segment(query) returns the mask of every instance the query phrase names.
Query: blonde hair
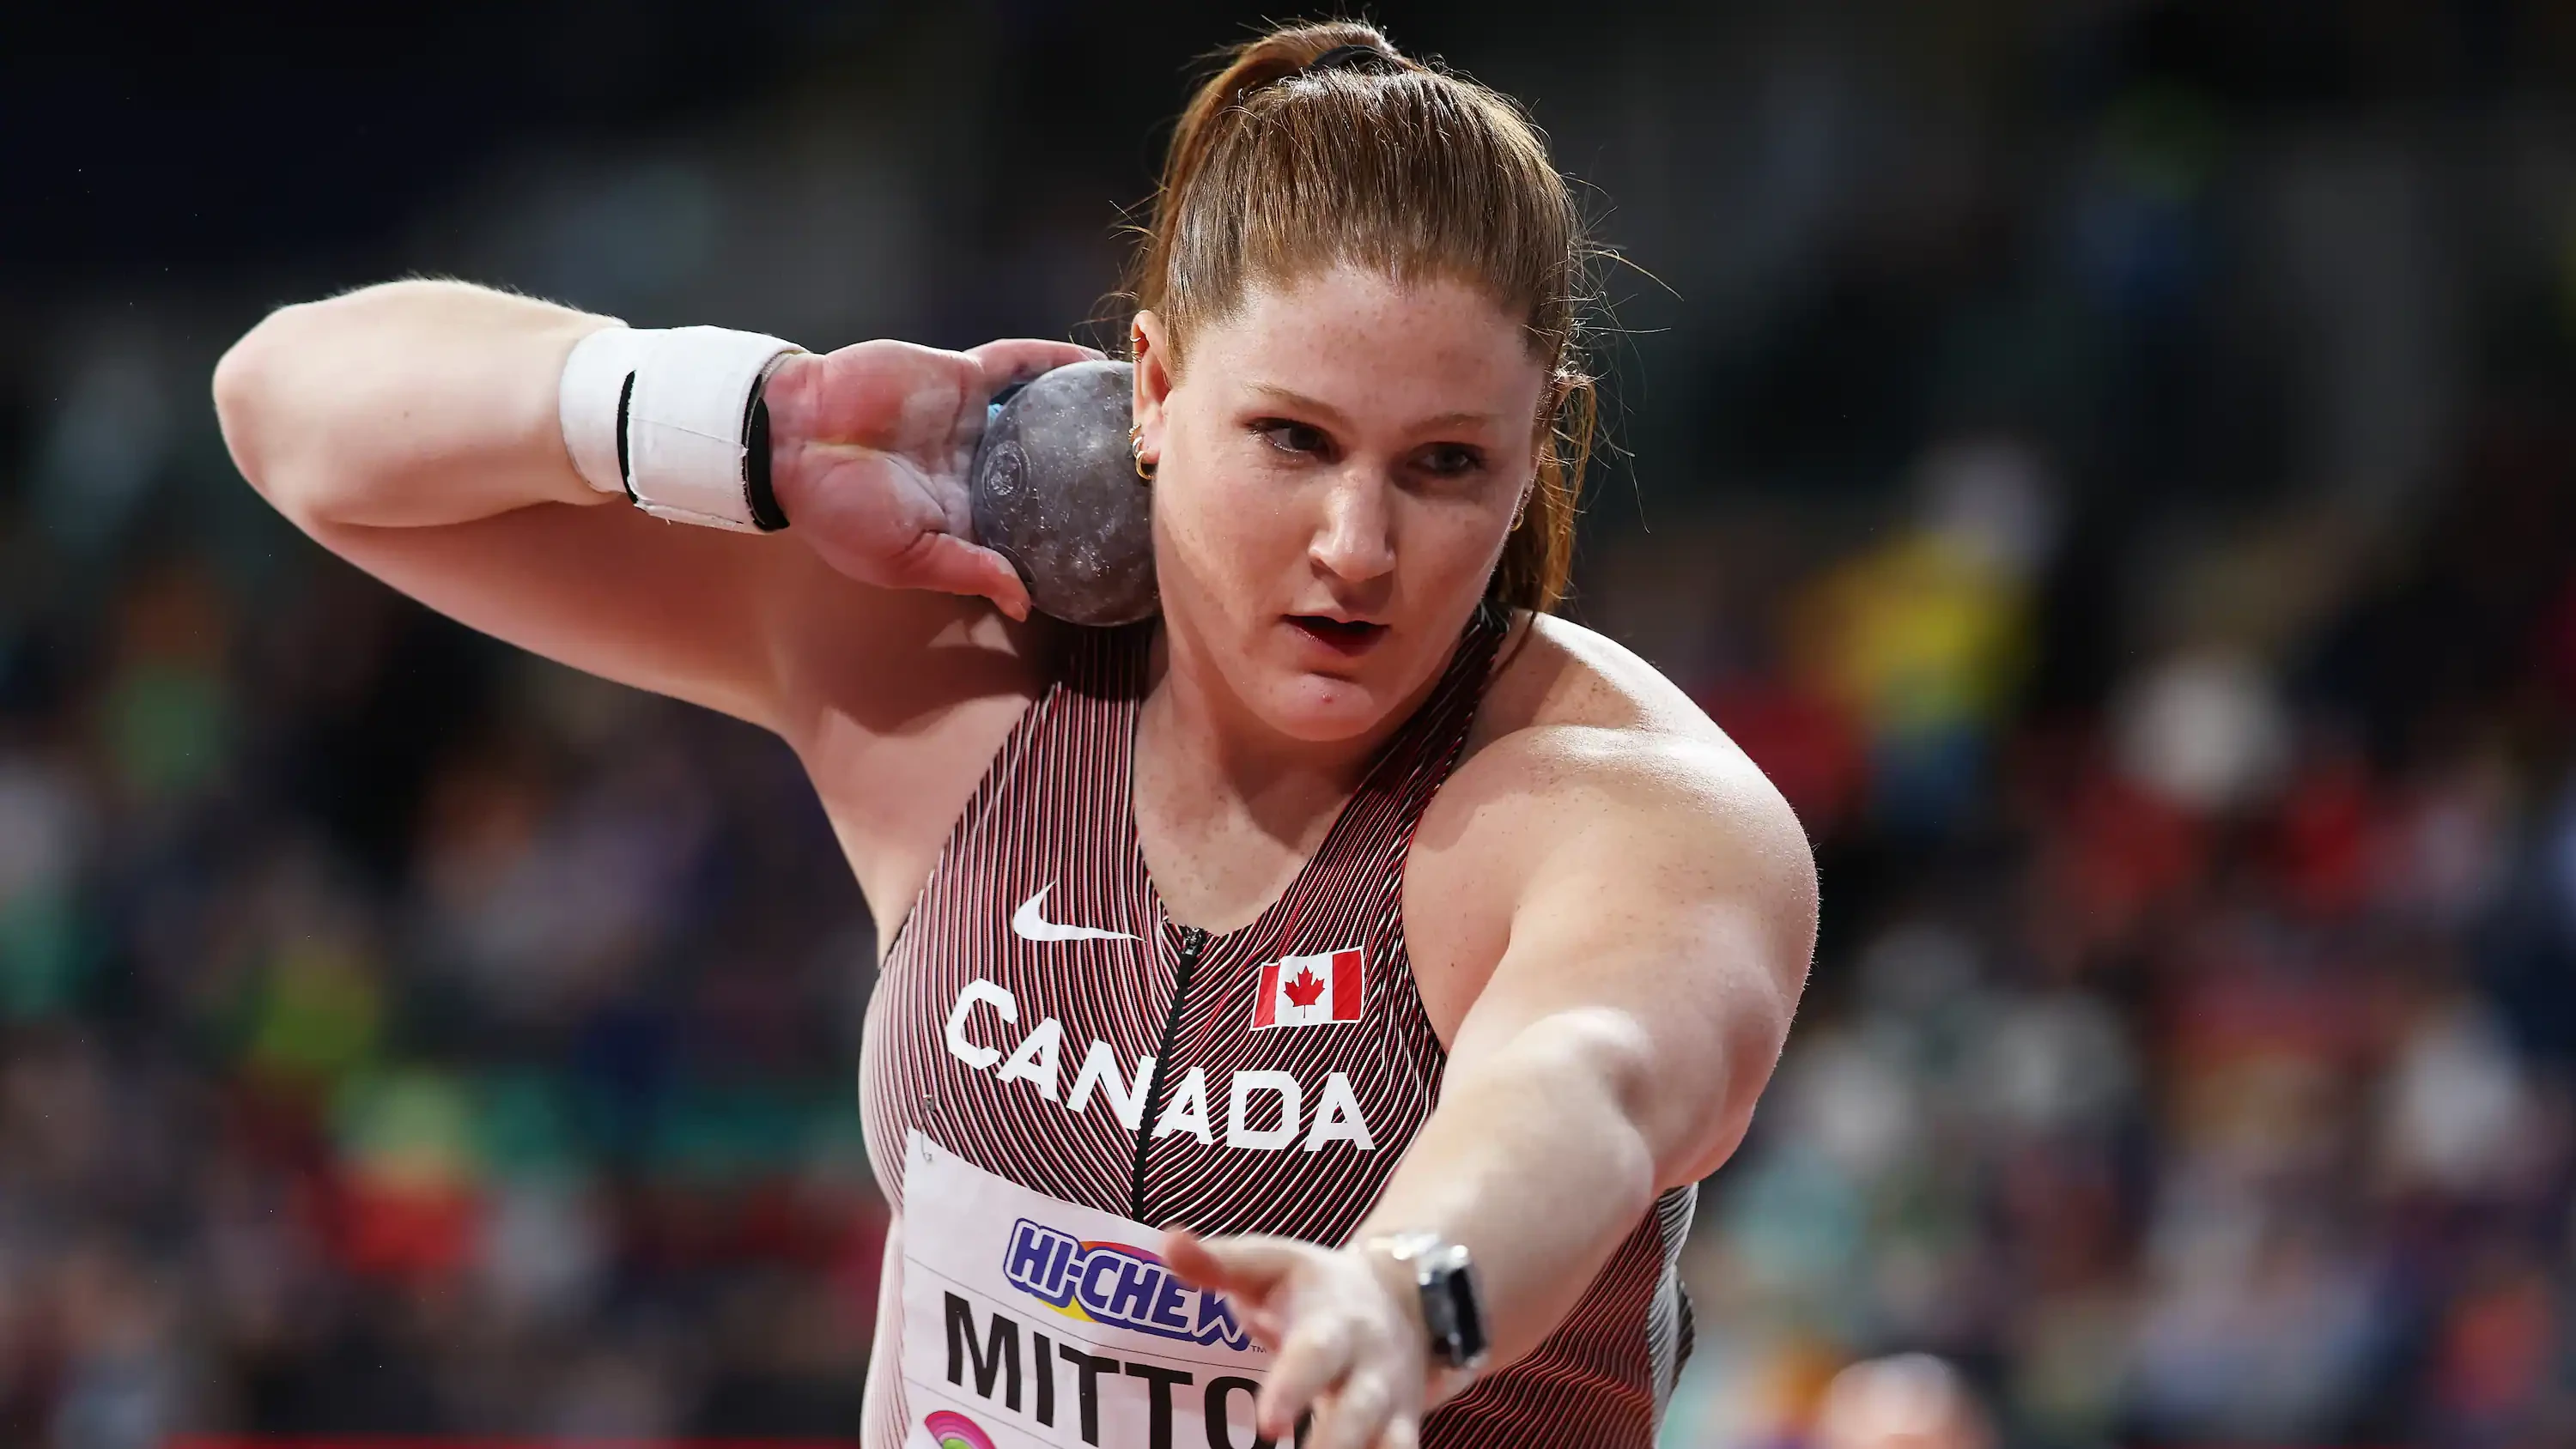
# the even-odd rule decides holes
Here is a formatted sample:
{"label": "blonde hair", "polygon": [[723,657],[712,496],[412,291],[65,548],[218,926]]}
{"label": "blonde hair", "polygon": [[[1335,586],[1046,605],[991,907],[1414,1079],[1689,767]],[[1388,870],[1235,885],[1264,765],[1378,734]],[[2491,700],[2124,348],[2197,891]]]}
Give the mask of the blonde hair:
{"label": "blonde hair", "polygon": [[1579,352],[1580,311],[1589,294],[1588,247],[1571,189],[1549,160],[1542,135],[1510,99],[1471,80],[1404,58],[1370,25],[1332,22],[1283,26],[1226,53],[1223,68],[1200,86],[1179,121],[1128,287],[1136,306],[1161,316],[1177,367],[1193,325],[1230,315],[1253,281],[1291,278],[1339,263],[1364,264],[1405,280],[1442,276],[1478,288],[1524,321],[1531,351],[1551,372],[1535,481],[1488,586],[1487,602],[1545,612],[1564,598],[1571,570],[1578,495],[1596,424],[1595,392]]}

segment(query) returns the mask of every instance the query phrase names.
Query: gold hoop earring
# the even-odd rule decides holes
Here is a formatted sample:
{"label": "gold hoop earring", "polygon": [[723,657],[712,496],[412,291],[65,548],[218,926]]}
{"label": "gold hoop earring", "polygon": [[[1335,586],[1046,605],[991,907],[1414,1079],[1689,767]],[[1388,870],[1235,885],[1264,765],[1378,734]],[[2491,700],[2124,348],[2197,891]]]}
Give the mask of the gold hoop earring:
{"label": "gold hoop earring", "polygon": [[1149,484],[1153,482],[1158,464],[1149,460],[1145,457],[1142,445],[1140,424],[1131,424],[1130,433],[1131,452],[1133,456],[1135,472],[1140,479]]}

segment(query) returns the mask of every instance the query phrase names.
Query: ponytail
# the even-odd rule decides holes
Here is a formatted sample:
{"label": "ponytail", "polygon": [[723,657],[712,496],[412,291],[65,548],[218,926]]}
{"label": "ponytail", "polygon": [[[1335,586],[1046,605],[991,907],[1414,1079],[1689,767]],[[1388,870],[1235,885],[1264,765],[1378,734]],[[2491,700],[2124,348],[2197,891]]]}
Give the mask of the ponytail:
{"label": "ponytail", "polygon": [[1351,22],[1327,22],[1281,28],[1225,54],[1226,65],[1200,85],[1179,119],[1167,152],[1144,251],[1130,290],[1142,310],[1165,311],[1164,290],[1182,202],[1220,137],[1246,119],[1241,103],[1249,94],[1307,70],[1319,59],[1336,51],[1355,50],[1381,57],[1389,67],[1424,69],[1398,55],[1374,27]]}

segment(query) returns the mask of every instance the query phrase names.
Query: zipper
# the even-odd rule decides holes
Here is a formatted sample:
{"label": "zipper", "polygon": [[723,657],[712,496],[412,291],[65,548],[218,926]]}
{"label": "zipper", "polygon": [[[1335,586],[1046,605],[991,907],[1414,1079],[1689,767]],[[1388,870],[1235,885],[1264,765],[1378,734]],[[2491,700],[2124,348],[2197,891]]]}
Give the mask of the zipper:
{"label": "zipper", "polygon": [[1168,1063],[1173,1048],[1189,984],[1210,937],[1208,931],[1195,927],[1180,928],[1180,943],[1173,998],[1162,1029],[1159,1048],[1145,1088],[1143,1112],[1139,1120],[1131,1184],[1129,1218],[1143,1221],[1147,1162],[1153,1127],[1164,1108],[1163,1093],[1169,1076]]}

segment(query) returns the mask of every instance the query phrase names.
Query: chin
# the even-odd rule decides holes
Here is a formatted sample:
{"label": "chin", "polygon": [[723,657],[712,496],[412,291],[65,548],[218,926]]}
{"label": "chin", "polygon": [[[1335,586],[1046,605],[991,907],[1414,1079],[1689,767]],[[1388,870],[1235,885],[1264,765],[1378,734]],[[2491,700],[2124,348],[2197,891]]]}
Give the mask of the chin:
{"label": "chin", "polygon": [[1284,736],[1307,743],[1324,744],[1362,736],[1383,721],[1392,705],[1381,692],[1360,681],[1311,673],[1282,671],[1261,691],[1262,713],[1269,725]]}

